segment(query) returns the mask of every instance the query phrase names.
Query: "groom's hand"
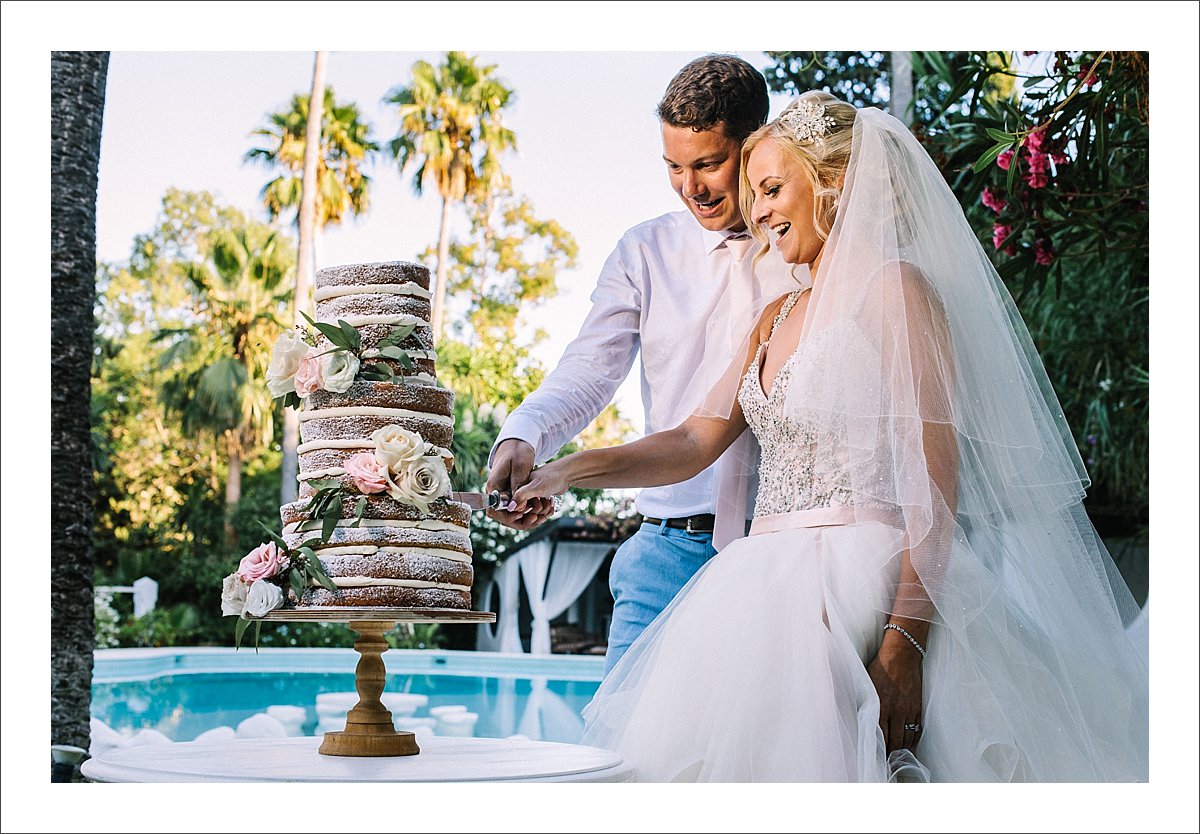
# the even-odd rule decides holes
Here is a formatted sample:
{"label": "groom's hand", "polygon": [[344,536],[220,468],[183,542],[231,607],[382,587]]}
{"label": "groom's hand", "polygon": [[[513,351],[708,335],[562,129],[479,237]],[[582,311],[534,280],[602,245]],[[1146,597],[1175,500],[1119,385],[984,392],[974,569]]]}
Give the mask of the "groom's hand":
{"label": "groom's hand", "polygon": [[[510,497],[520,488],[529,482],[535,459],[534,449],[528,442],[514,438],[502,442],[497,448],[486,486],[486,492],[499,491],[503,496]],[[517,513],[507,509],[513,504],[506,504],[496,509],[488,509],[487,515],[502,524],[514,529],[527,530],[537,526],[546,520],[553,511],[552,499],[535,499],[527,503],[523,512]]]}

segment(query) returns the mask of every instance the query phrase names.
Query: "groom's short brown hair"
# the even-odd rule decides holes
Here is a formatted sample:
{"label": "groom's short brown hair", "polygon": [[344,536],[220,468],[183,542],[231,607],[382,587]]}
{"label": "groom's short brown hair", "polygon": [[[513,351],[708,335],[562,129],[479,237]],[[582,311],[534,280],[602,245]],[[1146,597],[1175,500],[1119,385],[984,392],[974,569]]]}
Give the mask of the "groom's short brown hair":
{"label": "groom's short brown hair", "polygon": [[769,98],[765,80],[761,73],[746,61],[734,55],[712,54],[691,61],[679,71],[669,84],[655,112],[661,121],[673,127],[689,127],[696,131],[709,130],[721,122],[727,135],[741,141],[766,122],[769,111]]}

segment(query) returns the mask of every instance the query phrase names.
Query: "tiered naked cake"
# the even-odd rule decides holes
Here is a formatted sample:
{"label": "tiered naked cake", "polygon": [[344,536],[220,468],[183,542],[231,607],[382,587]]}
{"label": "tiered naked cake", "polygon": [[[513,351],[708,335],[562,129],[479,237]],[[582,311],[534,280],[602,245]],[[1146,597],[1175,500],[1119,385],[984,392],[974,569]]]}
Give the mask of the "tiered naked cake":
{"label": "tiered naked cake", "polygon": [[[315,285],[316,316],[311,329],[299,327],[284,334],[275,348],[268,380],[273,395],[300,409],[299,499],[281,507],[282,535],[247,555],[226,582],[223,596],[224,612],[261,616],[274,608],[384,607],[470,610],[473,575],[468,506],[447,499],[453,430],[453,392],[437,386],[430,316],[429,270],[417,264],[390,262],[339,266],[318,270]],[[279,593],[256,585],[259,579],[277,586]]]}

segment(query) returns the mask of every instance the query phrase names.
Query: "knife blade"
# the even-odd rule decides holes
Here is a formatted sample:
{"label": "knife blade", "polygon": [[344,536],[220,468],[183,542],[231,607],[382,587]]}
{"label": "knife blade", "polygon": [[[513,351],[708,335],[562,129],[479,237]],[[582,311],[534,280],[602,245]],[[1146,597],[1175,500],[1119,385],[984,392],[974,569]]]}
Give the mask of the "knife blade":
{"label": "knife blade", "polygon": [[499,507],[502,500],[501,494],[496,490],[490,493],[472,492],[451,492],[446,495],[448,500],[466,504],[472,511],[480,511]]}

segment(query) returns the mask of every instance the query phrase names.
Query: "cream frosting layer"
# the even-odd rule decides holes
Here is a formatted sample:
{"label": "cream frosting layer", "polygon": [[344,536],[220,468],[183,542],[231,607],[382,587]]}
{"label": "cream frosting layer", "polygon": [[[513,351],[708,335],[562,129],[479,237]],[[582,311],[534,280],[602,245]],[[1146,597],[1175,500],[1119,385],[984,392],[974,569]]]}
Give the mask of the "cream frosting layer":
{"label": "cream frosting layer", "polygon": [[[404,349],[411,359],[423,359],[436,361],[437,355],[437,351],[432,349]],[[378,358],[382,356],[381,352],[375,348],[370,348],[362,351],[360,355],[364,358]]]}
{"label": "cream frosting layer", "polygon": [[[363,325],[378,324],[403,325],[411,324],[428,326],[428,321],[423,318],[409,314],[377,314],[373,315],[349,315],[338,317],[356,328]],[[322,321],[322,323],[336,324],[336,322],[328,322]]]}
{"label": "cream frosting layer", "polygon": [[[340,519],[335,526],[351,528],[386,527],[422,530],[432,532],[462,532],[467,530],[466,526],[444,521],[432,519],[417,521],[413,521],[393,519],[374,519],[362,518],[356,526],[352,519]],[[298,532],[300,525],[305,522],[292,522],[283,528],[283,535]],[[311,530],[321,529],[320,520],[312,521]]]}
{"label": "cream frosting layer", "polygon": [[422,580],[396,579],[355,576],[353,577],[330,577],[335,586],[342,588],[351,588],[381,586],[440,589],[467,592],[471,590],[470,586],[457,585],[448,583],[431,582]]}
{"label": "cream frosting layer", "polygon": [[403,546],[381,546],[365,544],[313,548],[318,556],[351,555],[393,554],[406,555],[426,555],[464,563],[471,563],[471,556],[460,552],[447,549]]}
{"label": "cream frosting layer", "polygon": [[333,285],[318,289],[314,294],[314,301],[320,301],[342,296],[364,294],[380,294],[405,295],[428,299],[432,297],[430,291],[413,282],[396,284]]}
{"label": "cream frosting layer", "polygon": [[301,410],[298,414],[298,421],[303,422],[312,420],[336,417],[365,416],[398,417],[405,417],[437,423],[453,427],[453,417],[425,412],[402,409],[371,406],[353,406],[312,410]]}
{"label": "cream frosting layer", "polygon": [[[297,454],[302,454],[311,451],[329,449],[352,449],[359,448],[374,449],[374,442],[368,438],[352,438],[350,439],[324,439],[311,441],[300,444],[297,448]],[[451,452],[443,447],[430,444],[437,454],[444,457],[451,456]]]}

